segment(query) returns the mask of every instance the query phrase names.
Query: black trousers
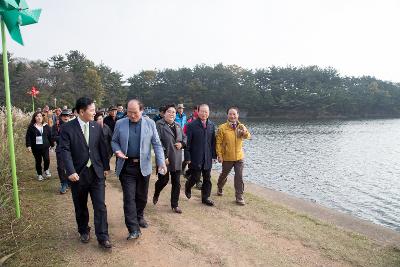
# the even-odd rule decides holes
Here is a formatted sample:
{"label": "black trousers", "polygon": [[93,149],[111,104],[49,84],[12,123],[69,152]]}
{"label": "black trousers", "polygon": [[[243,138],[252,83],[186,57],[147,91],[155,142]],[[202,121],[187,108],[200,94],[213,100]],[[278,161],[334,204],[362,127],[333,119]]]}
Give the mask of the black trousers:
{"label": "black trousers", "polygon": [[163,188],[167,185],[169,180],[169,176],[171,176],[171,186],[172,184],[171,193],[171,207],[173,208],[178,207],[179,198],[180,192],[180,176],[181,172],[180,170],[172,172],[168,172],[164,175],[158,174],[158,179],[155,184],[155,191],[154,196],[158,197]]}
{"label": "black trousers", "polygon": [[45,171],[49,169],[50,162],[49,153],[49,148],[44,148],[46,149],[32,150],[35,160],[35,163],[36,171],[38,175],[42,175],[43,173],[42,166],[42,158],[44,162],[44,169]]}
{"label": "black trousers", "polygon": [[211,169],[207,170],[197,170],[193,169],[192,168],[190,177],[187,182],[187,187],[191,188],[199,181],[201,174],[203,178],[203,182],[201,192],[202,200],[205,200],[209,198],[211,194],[212,187],[211,178]]}
{"label": "black trousers", "polygon": [[57,169],[58,174],[60,181],[61,184],[69,182],[68,181],[68,177],[67,177],[65,169],[63,159],[62,161],[61,151],[56,151]]}
{"label": "black trousers", "polygon": [[150,175],[144,177],[141,173],[140,166],[139,162],[135,163],[131,160],[125,160],[125,163],[123,167],[119,178],[120,180],[123,192],[123,204],[125,219],[125,223],[129,232],[133,232],[135,230],[139,230],[138,218],[143,218],[148,196],[149,180]]}
{"label": "black trousers", "polygon": [[105,202],[105,184],[104,179],[97,176],[92,166],[90,168],[84,167],[84,168],[79,175],[79,181],[70,183],[75,212],[76,220],[78,227],[78,231],[80,234],[89,233],[90,229],[88,225],[89,219],[89,214],[87,204],[88,196],[90,193],[94,211],[94,219],[95,233],[98,241],[109,240],[108,230],[107,213]]}

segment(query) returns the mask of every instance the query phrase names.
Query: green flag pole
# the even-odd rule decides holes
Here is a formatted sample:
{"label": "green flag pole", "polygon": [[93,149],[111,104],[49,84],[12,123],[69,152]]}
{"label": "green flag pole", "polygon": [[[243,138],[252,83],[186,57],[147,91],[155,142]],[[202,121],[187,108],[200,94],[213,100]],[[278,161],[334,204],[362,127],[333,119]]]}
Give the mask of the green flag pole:
{"label": "green flag pole", "polygon": [[32,97],[32,112],[35,112],[34,97],[33,94]]}
{"label": "green flag pole", "polygon": [[16,172],[16,166],[14,146],[13,129],[11,107],[10,88],[9,79],[8,62],[6,44],[5,27],[4,22],[2,17],[1,20],[1,30],[2,42],[3,62],[3,66],[5,89],[6,104],[7,122],[7,128],[8,140],[10,159],[11,168],[12,172],[13,194],[15,206],[16,217],[20,218],[21,214],[20,213],[20,207],[18,186]]}

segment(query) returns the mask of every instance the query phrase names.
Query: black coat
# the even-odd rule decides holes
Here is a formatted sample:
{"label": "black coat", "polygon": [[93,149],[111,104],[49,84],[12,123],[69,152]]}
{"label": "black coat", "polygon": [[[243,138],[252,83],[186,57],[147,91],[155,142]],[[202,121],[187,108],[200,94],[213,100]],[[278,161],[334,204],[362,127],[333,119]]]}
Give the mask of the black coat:
{"label": "black coat", "polygon": [[[46,124],[43,125],[43,133],[39,133],[41,132],[33,125],[35,124],[30,124],[28,127],[26,134],[26,147],[31,147],[32,151],[38,151],[44,149],[48,149],[51,145],[53,148],[54,144],[54,143],[51,136],[51,128]],[[43,144],[36,145],[36,137],[42,135]]]}
{"label": "black coat", "polygon": [[109,160],[105,141],[103,137],[102,128],[95,122],[89,122],[89,147],[87,144],[78,119],[75,119],[67,123],[64,123],[61,128],[60,141],[60,145],[61,155],[63,159],[67,176],[69,176],[74,173],[79,174],[87,164],[89,157],[97,176],[100,178],[104,178],[104,171],[110,169],[109,164]]}
{"label": "black coat", "polygon": [[114,120],[111,116],[106,116],[103,121],[111,130],[113,133],[114,131],[114,130],[117,119]]}
{"label": "black coat", "polygon": [[189,153],[186,155],[188,156],[187,160],[191,162],[191,168],[198,170],[204,169],[205,170],[210,170],[212,167],[212,159],[216,159],[216,147],[215,126],[213,122],[207,119],[207,125],[206,129],[204,129],[200,119],[197,119],[188,124],[187,125],[187,149]]}
{"label": "black coat", "polygon": [[109,159],[110,158],[112,157],[113,153],[111,145],[111,142],[113,134],[112,130],[111,130],[107,124],[103,124],[102,133],[103,133],[103,137],[106,143],[107,151]]}
{"label": "black coat", "polygon": [[52,141],[56,143],[57,144],[56,151],[56,152],[60,152],[59,143],[61,127],[64,122],[60,119],[61,120],[57,120],[52,127],[51,130]]}
{"label": "black coat", "polygon": [[181,128],[179,124],[175,123],[176,131],[176,136],[172,131],[164,119],[162,119],[157,121],[156,126],[164,151],[165,158],[168,159],[169,163],[168,167],[168,171],[177,171],[182,169],[182,149],[177,150],[174,144],[180,142],[183,149],[186,145],[186,137],[183,133],[183,129]]}

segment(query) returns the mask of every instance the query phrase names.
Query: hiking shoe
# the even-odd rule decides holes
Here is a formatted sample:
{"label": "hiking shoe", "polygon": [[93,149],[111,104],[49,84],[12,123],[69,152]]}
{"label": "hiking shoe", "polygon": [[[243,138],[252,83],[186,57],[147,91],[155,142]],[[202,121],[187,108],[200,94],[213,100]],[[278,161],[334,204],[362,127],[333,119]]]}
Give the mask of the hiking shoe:
{"label": "hiking shoe", "polygon": [[51,174],[49,170],[46,170],[44,173],[46,177],[49,177],[47,178],[51,177]]}
{"label": "hiking shoe", "polygon": [[208,206],[214,206],[214,202],[210,199],[204,199],[203,198],[202,203]]}
{"label": "hiking shoe", "polygon": [[60,193],[61,194],[65,194],[66,193],[68,188],[67,184],[61,184]]}
{"label": "hiking shoe", "polygon": [[245,203],[244,199],[237,199],[236,202],[238,205],[243,206],[245,205]]}
{"label": "hiking shoe", "polygon": [[45,178],[41,175],[37,175],[37,180],[39,181],[43,181],[44,179]]}
{"label": "hiking shoe", "polygon": [[139,230],[135,230],[132,232],[130,232],[127,238],[127,240],[138,239],[141,235],[141,231]]}
{"label": "hiking shoe", "polygon": [[217,193],[218,196],[223,196],[223,190],[220,188],[218,188]]}

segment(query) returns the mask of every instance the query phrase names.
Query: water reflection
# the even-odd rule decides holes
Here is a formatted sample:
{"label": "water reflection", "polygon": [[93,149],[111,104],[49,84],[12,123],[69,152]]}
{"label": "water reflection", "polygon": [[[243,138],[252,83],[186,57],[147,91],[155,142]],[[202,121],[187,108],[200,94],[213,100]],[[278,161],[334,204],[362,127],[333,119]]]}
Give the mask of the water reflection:
{"label": "water reflection", "polygon": [[314,121],[244,121],[252,133],[252,141],[245,142],[244,149],[247,157],[244,178],[260,185],[289,193],[296,196],[312,200],[329,207],[337,209],[391,228],[400,231],[400,184],[399,180],[400,172],[400,119],[390,120],[364,120],[342,121],[336,120]]}

